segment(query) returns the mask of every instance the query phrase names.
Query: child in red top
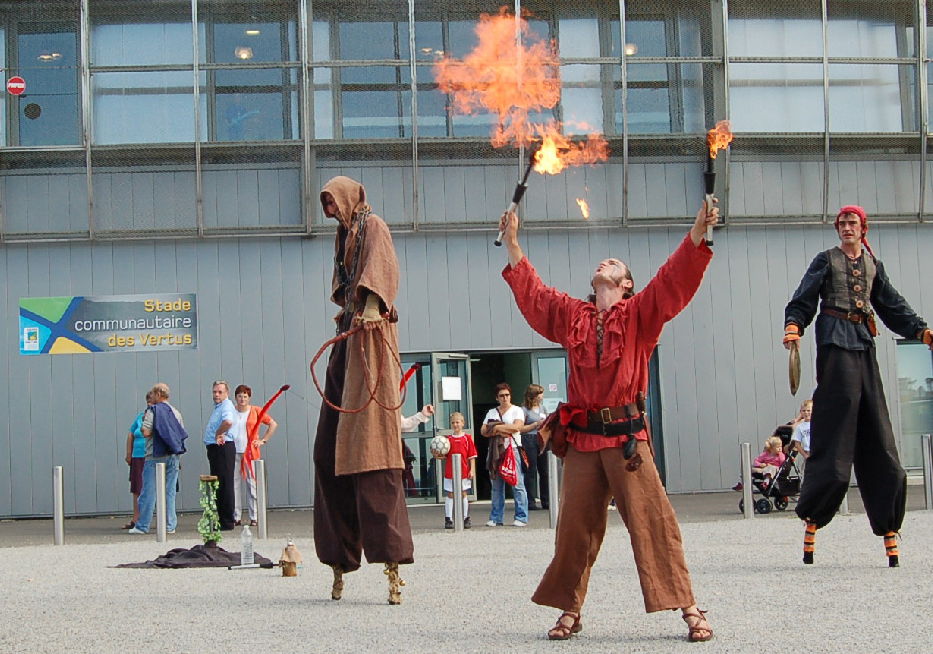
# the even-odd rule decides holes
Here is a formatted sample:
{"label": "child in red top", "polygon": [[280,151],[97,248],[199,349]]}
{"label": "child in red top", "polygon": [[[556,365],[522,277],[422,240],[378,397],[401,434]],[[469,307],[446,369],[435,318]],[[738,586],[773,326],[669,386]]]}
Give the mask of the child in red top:
{"label": "child in red top", "polygon": [[472,480],[475,479],[477,451],[472,436],[463,432],[464,418],[460,412],[453,412],[450,419],[450,425],[453,432],[448,438],[450,443],[450,449],[445,458],[444,485],[444,490],[446,494],[445,505],[445,528],[453,529],[452,515],[453,511],[453,485],[452,454],[461,454],[462,476],[462,496],[464,523],[464,529],[472,528],[468,512],[469,507],[468,494],[472,486]]}

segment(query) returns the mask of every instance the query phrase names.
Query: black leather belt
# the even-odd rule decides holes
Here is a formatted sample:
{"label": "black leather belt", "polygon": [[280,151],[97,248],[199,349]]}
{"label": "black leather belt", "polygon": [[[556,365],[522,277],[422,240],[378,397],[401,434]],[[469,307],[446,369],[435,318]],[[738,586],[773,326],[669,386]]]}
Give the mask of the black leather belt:
{"label": "black leather belt", "polygon": [[616,422],[588,421],[586,427],[580,427],[575,424],[572,426],[580,431],[588,433],[609,436],[617,436],[624,435],[630,437],[645,429],[645,421],[643,416],[636,417]]}

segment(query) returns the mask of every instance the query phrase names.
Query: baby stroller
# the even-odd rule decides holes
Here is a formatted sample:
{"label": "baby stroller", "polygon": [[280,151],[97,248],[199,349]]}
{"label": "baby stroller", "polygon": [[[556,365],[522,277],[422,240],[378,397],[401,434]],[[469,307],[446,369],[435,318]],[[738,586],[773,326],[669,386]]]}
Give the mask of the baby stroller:
{"label": "baby stroller", "polygon": [[[774,508],[781,512],[787,508],[790,497],[799,495],[801,480],[795,462],[797,452],[793,449],[786,457],[784,462],[778,470],[776,477],[772,480],[759,473],[752,472],[753,500],[753,509],[755,513],[768,514]],[[744,498],[739,500],[739,511],[744,513]],[[754,495],[762,495],[759,499],[755,500]]]}

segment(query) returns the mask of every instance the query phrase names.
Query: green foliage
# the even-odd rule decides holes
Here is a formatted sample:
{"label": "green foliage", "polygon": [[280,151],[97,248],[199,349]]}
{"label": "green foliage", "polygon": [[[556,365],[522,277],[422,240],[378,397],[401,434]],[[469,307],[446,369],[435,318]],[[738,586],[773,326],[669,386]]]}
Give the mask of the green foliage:
{"label": "green foliage", "polygon": [[202,538],[206,546],[217,545],[223,538],[220,532],[220,523],[216,503],[216,492],[219,486],[219,481],[216,480],[212,481],[200,481],[201,498],[199,503],[203,510],[202,516],[197,524],[198,532]]}

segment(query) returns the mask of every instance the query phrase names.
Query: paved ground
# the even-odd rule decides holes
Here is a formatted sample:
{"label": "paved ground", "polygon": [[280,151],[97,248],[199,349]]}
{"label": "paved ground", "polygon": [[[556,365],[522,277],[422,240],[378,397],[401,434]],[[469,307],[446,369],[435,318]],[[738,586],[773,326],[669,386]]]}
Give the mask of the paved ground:
{"label": "paved ground", "polygon": [[[558,613],[528,601],[552,552],[553,538],[545,512],[533,512],[530,529],[478,527],[460,534],[439,529],[443,510],[436,506],[412,508],[417,562],[402,569],[406,582],[401,606],[388,606],[382,566],[368,565],[348,577],[346,595],[340,603],[329,600],[330,571],[315,560],[308,511],[272,511],[268,539],[257,543],[256,551],[276,560],[290,532],[307,560],[298,578],[282,578],[278,570],[133,570],[112,568],[115,564],[148,560],[172,547],[196,545],[195,516],[184,516],[178,534],[162,545],[152,536],[130,536],[118,530],[122,518],[68,519],[65,547],[53,547],[50,520],[0,522],[0,573],[5,600],[0,629],[0,652],[187,653],[271,652],[544,652],[737,652],[796,651],[803,642],[807,652],[929,652],[932,648],[928,607],[933,580],[933,513],[923,511],[922,487],[912,486],[901,545],[902,567],[887,569],[881,539],[871,535],[856,494],[850,498],[851,515],[838,517],[818,535],[816,566],[800,563],[802,527],[791,511],[743,520],[737,509],[738,493],[672,496],[681,521],[687,557],[700,606],[707,609],[717,637],[709,644],[687,645],[685,628],[675,612],[645,615],[626,533],[619,520],[613,520],[592,577],[581,634],[568,643],[547,642],[543,635]],[[489,504],[471,507],[477,524],[484,522]],[[237,538],[230,538],[227,549],[238,549]]]}

